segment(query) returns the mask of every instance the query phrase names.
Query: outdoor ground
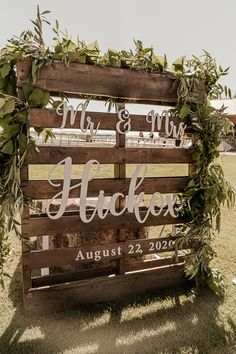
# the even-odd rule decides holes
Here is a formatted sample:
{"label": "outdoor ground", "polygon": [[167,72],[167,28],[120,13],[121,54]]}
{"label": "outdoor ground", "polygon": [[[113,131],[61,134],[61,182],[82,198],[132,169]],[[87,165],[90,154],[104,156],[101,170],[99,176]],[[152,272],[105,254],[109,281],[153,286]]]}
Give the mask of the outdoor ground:
{"label": "outdoor ground", "polygon": [[[20,242],[12,236],[12,241],[15,245],[15,250],[7,266],[12,278],[6,281],[6,288],[0,292],[0,354],[17,353],[28,353],[32,354],[45,353],[69,353],[88,354],[92,353],[107,354],[125,353],[130,354],[171,354],[232,354],[236,353],[236,285],[233,285],[232,280],[236,275],[236,206],[233,211],[223,210],[222,217],[222,230],[215,242],[218,255],[213,264],[224,274],[227,287],[225,298],[219,298],[207,289],[198,289],[187,287],[156,292],[123,300],[116,304],[111,303],[103,305],[87,306],[74,311],[38,318],[24,318],[22,312],[20,250]],[[236,187],[236,155],[221,157],[227,179]],[[39,171],[34,170],[31,174],[38,175]]]}

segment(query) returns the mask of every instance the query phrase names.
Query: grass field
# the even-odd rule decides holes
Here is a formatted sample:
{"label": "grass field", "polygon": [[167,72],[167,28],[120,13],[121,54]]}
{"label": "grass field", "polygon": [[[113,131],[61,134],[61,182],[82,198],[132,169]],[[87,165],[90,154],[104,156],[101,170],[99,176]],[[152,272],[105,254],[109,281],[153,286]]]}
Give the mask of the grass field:
{"label": "grass field", "polygon": [[[213,264],[223,273],[227,287],[225,298],[219,298],[206,289],[198,290],[189,286],[187,287],[157,292],[122,300],[118,303],[101,304],[83,307],[77,310],[40,318],[25,318],[22,314],[20,249],[20,242],[12,236],[11,241],[14,245],[14,252],[6,267],[13,277],[6,281],[6,287],[0,294],[0,354],[17,353],[47,353],[114,354],[118,353],[137,354],[230,354],[236,353],[236,285],[233,285],[232,280],[236,275],[236,239],[235,235],[236,223],[236,208],[231,211],[223,209],[222,216],[222,230],[215,242],[218,255]],[[227,179],[236,187],[236,156],[225,156],[221,159]],[[46,172],[36,168],[31,173],[32,177],[42,178]],[[162,168],[159,172],[164,175],[171,172]],[[173,175],[177,172],[175,167],[172,167]],[[75,177],[79,177],[76,170]],[[180,174],[185,174],[184,169]],[[105,170],[105,174],[110,172]]]}

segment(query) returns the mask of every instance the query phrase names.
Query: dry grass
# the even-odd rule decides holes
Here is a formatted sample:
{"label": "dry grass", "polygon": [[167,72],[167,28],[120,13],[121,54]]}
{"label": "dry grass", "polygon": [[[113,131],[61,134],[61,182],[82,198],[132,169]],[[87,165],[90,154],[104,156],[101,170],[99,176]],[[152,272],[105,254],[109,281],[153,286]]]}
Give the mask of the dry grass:
{"label": "dry grass", "polygon": [[[20,242],[14,238],[11,239],[15,246],[12,261],[8,263],[8,269],[12,276],[11,280],[6,282],[6,289],[0,293],[0,354],[17,353],[79,353],[83,354],[98,353],[105,354],[109,353],[166,354],[174,353],[193,354],[232,354],[236,352],[235,342],[236,336],[236,286],[232,284],[232,278],[236,276],[236,240],[235,236],[236,210],[230,211],[223,209],[222,228],[221,233],[215,242],[218,255],[213,264],[224,273],[227,289],[225,297],[220,299],[206,289],[197,290],[189,287],[167,290],[122,300],[118,303],[82,307],[76,311],[53,315],[41,318],[25,318],[22,314],[20,271],[19,259],[20,255]],[[236,156],[225,156],[223,159],[225,174],[236,188]]]}

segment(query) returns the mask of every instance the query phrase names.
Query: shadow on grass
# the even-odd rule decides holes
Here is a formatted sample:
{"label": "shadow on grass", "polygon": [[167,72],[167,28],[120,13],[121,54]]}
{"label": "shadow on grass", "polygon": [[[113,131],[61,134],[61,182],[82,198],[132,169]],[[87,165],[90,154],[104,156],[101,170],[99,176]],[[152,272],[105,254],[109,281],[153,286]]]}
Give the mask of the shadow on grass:
{"label": "shadow on grass", "polygon": [[16,310],[11,322],[0,339],[0,353],[31,353],[58,353],[69,352],[85,354],[94,353],[127,353],[148,354],[169,353],[173,354],[192,353],[197,354],[224,353],[229,354],[234,352],[235,328],[234,322],[229,316],[227,320],[230,330],[226,330],[224,326],[219,319],[219,311],[220,299],[206,289],[196,290],[189,286],[168,290],[153,292],[125,299],[118,303],[100,304],[84,306],[77,310],[38,318],[25,318],[23,314],[20,265],[18,266],[12,279],[9,290],[9,296],[15,306]]}

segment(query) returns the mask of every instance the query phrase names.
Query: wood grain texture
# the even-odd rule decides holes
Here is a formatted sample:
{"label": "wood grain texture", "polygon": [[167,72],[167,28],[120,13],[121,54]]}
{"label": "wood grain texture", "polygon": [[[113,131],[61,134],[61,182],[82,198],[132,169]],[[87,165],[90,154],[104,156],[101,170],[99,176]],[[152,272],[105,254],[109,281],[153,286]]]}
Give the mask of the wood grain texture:
{"label": "wood grain texture", "polygon": [[[33,108],[29,110],[29,123],[31,127],[40,128],[38,127],[47,128],[60,128],[62,123],[62,116],[57,114],[55,109],[41,109]],[[99,130],[116,130],[116,125],[118,121],[118,117],[117,113],[112,113],[96,112],[86,111],[86,117],[91,117],[92,121],[96,127],[100,122]],[[151,132],[151,124],[146,121],[146,115],[130,114],[131,124],[131,131],[144,131]],[[65,128],[72,129],[80,129],[80,124],[81,112],[77,112],[74,125],[70,125],[70,113],[68,114],[68,118],[66,123]],[[170,121],[178,128],[181,121],[178,117],[170,117]],[[160,133],[165,133],[165,121],[163,118],[163,122],[159,131]],[[190,132],[190,130],[186,128],[185,132]],[[149,112],[147,109],[147,115]]]}
{"label": "wood grain texture", "polygon": [[[114,175],[115,179],[125,179],[126,177],[126,164],[124,163],[117,163],[119,164],[114,164]],[[116,139],[116,148],[125,148],[126,144],[126,134],[122,134],[118,132],[118,130],[117,129],[115,133]],[[126,256],[125,252],[122,252],[122,256],[118,259],[117,263],[118,269],[118,274],[124,274],[125,272],[126,260]],[[121,229],[117,229],[116,232],[116,240],[119,242],[123,242],[126,240],[127,236],[125,230]],[[116,201],[116,210],[122,210],[122,209],[125,205],[126,201],[126,197],[124,197],[120,196]],[[118,104],[117,110],[125,109],[125,105],[124,103],[122,104]]]}
{"label": "wood grain texture", "polygon": [[25,163],[32,164],[55,164],[69,156],[72,158],[72,164],[84,164],[91,159],[94,159],[98,161],[102,164],[113,164],[124,163],[128,164],[151,163],[170,164],[189,163],[193,162],[190,150],[183,148],[125,148],[115,147],[111,148],[101,147],[49,147],[41,146],[39,148],[39,152],[29,152],[25,159]]}
{"label": "wood grain texture", "polygon": [[[123,254],[127,257],[136,257],[142,255],[152,254],[156,253],[157,254],[172,251],[175,249],[173,242],[178,238],[176,237],[161,237],[156,238],[129,240],[121,242],[115,242],[107,244],[100,244],[77,247],[59,248],[48,250],[38,250],[29,252],[23,255],[22,262],[25,269],[45,268],[46,267],[77,264],[94,262],[94,257],[91,259],[83,259],[76,261],[77,254],[80,250],[84,256],[86,256],[86,252],[90,252],[94,255],[95,252],[102,252],[104,250],[116,250],[120,247],[121,252],[114,255],[102,256],[101,260],[116,260],[122,258]],[[188,249],[194,247],[191,243],[183,245],[182,249]],[[139,248],[142,252],[134,253]],[[129,253],[132,247],[133,245],[133,253]],[[158,243],[157,248],[155,248],[155,243]],[[137,244],[139,245],[137,249]]]}
{"label": "wood grain texture", "polygon": [[226,115],[226,116],[230,121],[234,123],[235,126],[236,124],[236,115]]}
{"label": "wood grain texture", "polygon": [[48,314],[76,308],[81,305],[91,303],[116,301],[132,295],[158,289],[174,287],[179,286],[185,283],[186,279],[184,275],[184,268],[183,264],[177,264],[175,265],[157,268],[126,274],[110,277],[102,277],[74,282],[31,289],[25,296],[25,314],[29,316],[36,315],[44,315]]}
{"label": "wood grain texture", "polygon": [[[78,214],[72,213],[68,213],[67,215],[55,220],[51,219],[46,216],[39,216],[28,218],[22,218],[22,234],[28,237],[48,235],[72,233],[83,232],[88,232],[117,229],[138,228],[146,226],[153,226],[184,223],[184,219],[180,217],[175,218],[169,215],[164,216],[165,210],[158,216],[149,215],[147,219],[144,223],[140,224],[133,213],[129,213],[127,212],[119,216],[115,216],[108,214],[104,220],[100,219],[96,214],[92,222],[88,223],[85,223],[81,221]],[[141,211],[140,214],[142,220],[146,214],[146,211]]]}
{"label": "wood grain texture", "polygon": [[[82,96],[95,96],[102,99],[112,97],[121,99],[126,102],[147,102],[151,104],[175,104],[177,101],[177,94],[174,85],[174,79],[166,75],[111,67],[102,67],[91,65],[71,63],[69,69],[61,61],[54,61],[50,66],[46,66],[40,69],[37,82],[35,86],[49,91],[54,94],[63,93]],[[17,86],[19,87],[28,82],[28,75],[31,65],[31,60],[18,60],[17,65]],[[201,83],[197,89],[197,94],[200,102],[204,97],[204,87]]]}
{"label": "wood grain texture", "polygon": [[[190,178],[182,176],[184,177],[146,177],[140,186],[136,190],[137,194],[143,191],[147,194],[151,194],[158,192],[165,194],[170,193],[179,193],[183,192],[188,183],[189,179]],[[110,196],[117,192],[127,195],[131,179],[129,178],[125,179],[123,178],[119,179],[113,178],[102,178],[100,179],[95,179],[89,182],[88,189],[88,197],[93,197],[97,196],[99,191],[103,189],[105,196]],[[48,199],[52,198],[55,194],[61,191],[63,184],[63,180],[54,180],[54,183],[60,185],[60,187],[54,187],[50,185],[48,181],[44,180],[31,180],[23,182],[21,185],[24,195],[33,199]],[[76,188],[70,191],[69,198],[78,198],[80,195],[80,187],[76,187]],[[75,180],[73,179],[71,182],[71,186],[81,183],[81,179]]]}
{"label": "wood grain texture", "polygon": [[61,284],[66,282],[70,282],[87,279],[110,275],[111,274],[115,274],[117,271],[117,266],[102,266],[98,268],[98,267],[91,269],[85,269],[76,271],[59,273],[55,274],[51,274],[44,276],[37,276],[32,278],[32,288],[33,288],[52,285],[57,284]]}
{"label": "wood grain texture", "polygon": [[[101,266],[103,267],[98,267],[91,269],[85,269],[77,271],[62,273],[52,274],[44,276],[37,276],[32,278],[32,288],[47,286],[69,282],[94,278],[108,275],[117,274],[117,266],[105,266],[107,267]],[[140,270],[148,269],[181,263],[183,263],[185,258],[184,256],[179,256],[178,259],[171,257],[167,257],[156,259],[150,259],[139,261],[127,263],[125,266],[126,270],[126,273],[135,271]]]}

